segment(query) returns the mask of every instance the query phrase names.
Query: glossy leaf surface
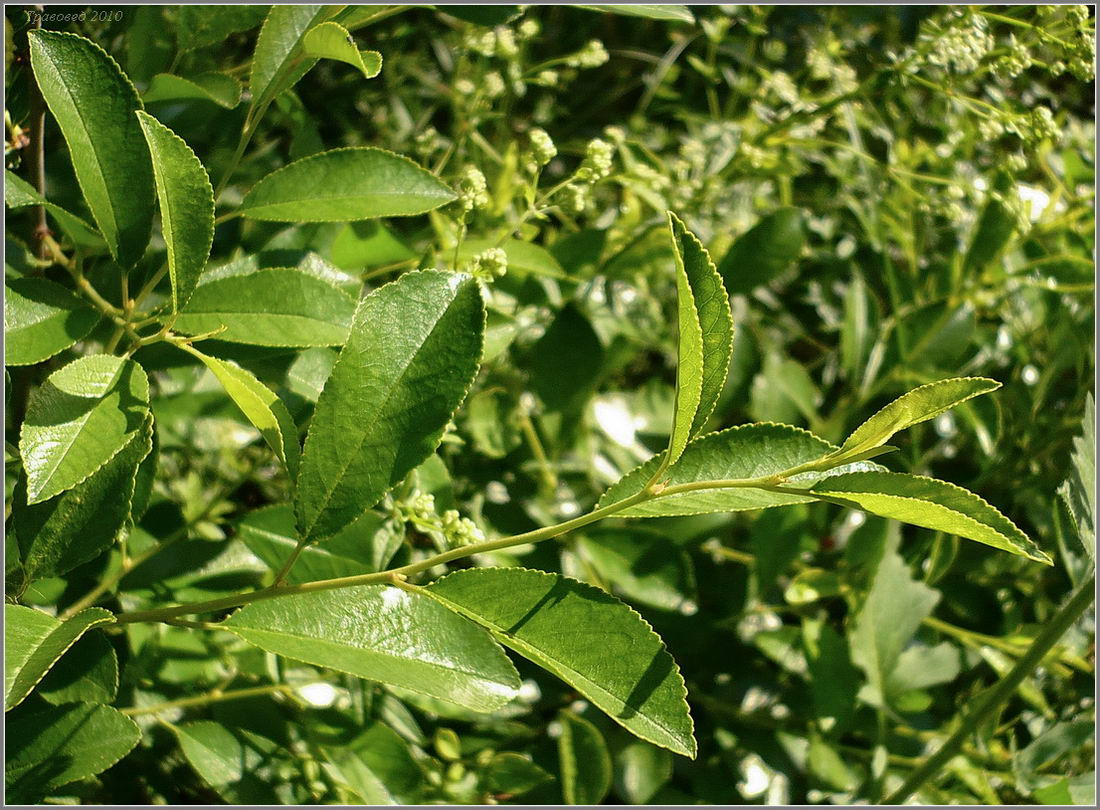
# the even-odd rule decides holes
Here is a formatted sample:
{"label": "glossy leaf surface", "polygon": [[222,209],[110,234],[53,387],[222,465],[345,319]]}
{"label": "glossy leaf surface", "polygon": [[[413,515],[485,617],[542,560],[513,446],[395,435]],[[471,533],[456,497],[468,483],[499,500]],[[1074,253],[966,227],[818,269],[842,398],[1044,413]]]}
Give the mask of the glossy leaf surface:
{"label": "glossy leaf surface", "polygon": [[304,53],[309,56],[333,59],[349,64],[361,71],[365,79],[374,78],[380,72],[382,65],[382,56],[376,51],[360,51],[348,31],[337,22],[328,21],[320,24],[307,31],[303,38]]}
{"label": "glossy leaf surface", "polygon": [[213,278],[198,286],[187,305],[175,322],[175,329],[186,334],[206,333],[225,327],[217,336],[218,340],[255,345],[301,347],[339,345],[346,341],[355,303],[349,295],[325,281],[294,268],[269,268],[245,274]]}
{"label": "glossy leaf surface", "polygon": [[37,29],[29,34],[32,65],[37,83],[66,140],[78,182],[94,218],[114,258],[126,267],[135,264],[148,243],[152,220],[153,178],[146,143],[134,114],[142,106],[135,89],[112,58],[95,43],[74,34]]}
{"label": "glossy leaf surface", "polygon": [[342,671],[366,679],[405,688],[478,711],[491,711],[512,700],[519,686],[518,676],[502,650],[485,631],[426,597],[387,586],[373,585],[302,594],[257,602],[241,609],[221,626],[263,649],[297,660]]}
{"label": "glossy leaf surface", "polygon": [[319,399],[305,445],[298,485],[296,510],[301,538],[311,542],[333,535],[373,505],[391,487],[434,452],[442,437],[443,429],[463,400],[480,364],[485,316],[483,302],[476,283],[470,277],[433,271],[407,273],[398,280],[374,291],[359,304],[348,340]]}
{"label": "glossy leaf surface", "polygon": [[559,575],[518,568],[460,570],[428,586],[428,593],[455,611],[488,628],[500,642],[567,682],[622,726],[643,739],[691,758],[696,749],[683,679],[660,638],[637,613],[613,597],[593,587]]}
{"label": "glossy leaf surface", "polygon": [[160,207],[162,229],[168,255],[168,265],[172,288],[172,312],[180,311],[193,293],[210,251],[214,230],[214,203],[213,192],[205,168],[183,140],[152,116],[139,111],[137,115],[152,157],[156,189]]}
{"label": "glossy leaf surface", "polygon": [[108,355],[93,355],[80,358],[50,375],[30,400],[20,439],[20,453],[27,476],[28,504],[39,503],[79,484],[110,460],[142,430],[149,412],[149,383],[144,371],[135,361]]}
{"label": "glossy leaf surface", "polygon": [[86,336],[100,320],[100,314],[83,300],[59,284],[43,278],[8,278],[5,283],[4,318],[4,365],[32,365],[52,357]]}
{"label": "glossy leaf surface", "polygon": [[385,150],[371,147],[351,147],[324,152],[300,159],[263,178],[246,194],[239,209],[248,218],[271,221],[316,222],[343,222],[391,216],[406,216],[424,213],[454,200],[454,192],[428,172],[409,159]]}

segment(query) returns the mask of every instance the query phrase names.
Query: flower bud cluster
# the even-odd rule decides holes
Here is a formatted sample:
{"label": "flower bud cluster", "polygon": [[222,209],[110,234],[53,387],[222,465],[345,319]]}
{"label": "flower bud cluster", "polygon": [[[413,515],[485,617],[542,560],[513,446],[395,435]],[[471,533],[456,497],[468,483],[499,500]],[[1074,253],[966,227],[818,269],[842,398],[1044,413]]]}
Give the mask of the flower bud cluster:
{"label": "flower bud cluster", "polygon": [[448,547],[454,548],[486,540],[484,533],[472,520],[462,517],[458,511],[453,509],[446,510],[441,517],[436,512],[434,496],[430,494],[416,491],[403,503],[407,517],[423,527],[435,531],[442,535]]}
{"label": "flower bud cluster", "polygon": [[994,61],[992,67],[995,73],[1006,78],[1015,78],[1031,66],[1031,57],[1027,48],[1016,38],[1014,34],[1010,34],[1004,46],[1006,52]]}
{"label": "flower bud cluster", "polygon": [[486,179],[483,173],[477,168],[473,166],[465,166],[458,182],[459,203],[465,213],[488,206],[490,199]]}
{"label": "flower bud cluster", "polygon": [[602,41],[593,38],[584,47],[566,59],[566,64],[572,67],[583,68],[593,68],[598,67],[606,63],[610,57]]}
{"label": "flower bud cluster", "polygon": [[605,178],[611,173],[614,154],[614,147],[606,141],[596,138],[587,143],[585,157],[576,174],[577,179],[583,182],[594,182]]}
{"label": "flower bud cluster", "polygon": [[970,73],[977,70],[982,59],[993,50],[995,42],[985,18],[978,14],[956,9],[952,11],[953,23],[941,33],[927,57],[929,63],[957,73]]}
{"label": "flower bud cluster", "polygon": [[470,273],[476,277],[489,281],[495,280],[503,277],[507,271],[507,254],[501,247],[489,248],[475,256],[470,267]]}
{"label": "flower bud cluster", "polygon": [[549,134],[544,129],[536,127],[529,132],[530,152],[530,161],[534,168],[540,168],[550,162],[557,154],[557,149]]}

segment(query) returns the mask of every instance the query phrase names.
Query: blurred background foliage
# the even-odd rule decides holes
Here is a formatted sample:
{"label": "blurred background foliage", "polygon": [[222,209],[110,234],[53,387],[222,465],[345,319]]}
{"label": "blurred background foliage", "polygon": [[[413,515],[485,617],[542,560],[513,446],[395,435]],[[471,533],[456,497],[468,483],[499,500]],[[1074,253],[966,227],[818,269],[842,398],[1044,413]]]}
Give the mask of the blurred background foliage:
{"label": "blurred background foliage", "polygon": [[[310,265],[353,293],[415,267],[470,267],[492,281],[485,367],[438,454],[361,522],[310,578],[401,563],[449,541],[420,516],[454,508],[489,536],[523,531],[587,511],[607,486],[667,443],[675,377],[675,288],[663,211],[673,209],[706,244],[728,284],[736,328],[735,356],[712,428],[767,420],[805,426],[835,442],[890,399],[917,385],[956,374],[995,377],[1005,388],[905,433],[886,466],[955,482],[983,495],[1057,559],[1053,569],[951,537],[818,504],[774,511],[603,524],[554,542],[475,558],[476,565],[514,564],[560,571],[612,591],[636,607],[667,641],[686,678],[701,754],[690,762],[632,738],[552,678],[519,661],[525,698],[490,718],[265,655],[226,635],[133,624],[87,658],[121,666],[120,706],[197,698],[165,713],[134,714],[148,733],[119,766],[60,792],[87,802],[383,802],[840,803],[879,800],[949,733],[959,713],[1009,668],[1090,564],[1069,529],[1055,493],[1067,477],[1094,378],[1094,19],[1090,6],[663,7],[658,19],[577,7],[350,7],[338,18],[385,63],[373,81],[340,62],[323,61],[270,107],[221,201],[233,203],[260,177],[291,160],[337,146],[378,145],[410,156],[462,191],[462,202],[423,217],[383,222],[292,226],[234,220],[217,229],[211,264]],[[293,527],[276,462],[211,377],[180,353],[154,346],[139,353],[154,378],[159,464],[150,511],[127,540],[130,555],[158,552],[124,578],[108,606],[209,598],[263,582],[282,554],[271,539]],[[1014,697],[918,795],[927,803],[1093,802],[1094,644],[1091,612]],[[266,7],[118,6],[122,19],[53,24],[93,38],[120,62],[158,117],[186,139],[217,181],[231,163],[246,109],[237,101]],[[304,428],[336,352],[272,350],[222,343],[215,352],[243,363],[279,392]],[[25,10],[8,5],[7,165],[24,178],[29,110]],[[221,784],[170,730],[182,720],[217,724],[257,778]],[[67,606],[119,568],[115,552],[25,594],[30,604]],[[47,129],[48,195],[71,210],[83,210],[59,132]],[[9,273],[30,265],[31,214],[10,213],[5,254]],[[39,367],[12,369],[8,452],[27,389],[70,354]],[[188,77],[207,93],[154,90],[163,73]],[[119,270],[102,259],[88,274],[106,280]],[[259,692],[236,700],[209,699],[242,688]]]}

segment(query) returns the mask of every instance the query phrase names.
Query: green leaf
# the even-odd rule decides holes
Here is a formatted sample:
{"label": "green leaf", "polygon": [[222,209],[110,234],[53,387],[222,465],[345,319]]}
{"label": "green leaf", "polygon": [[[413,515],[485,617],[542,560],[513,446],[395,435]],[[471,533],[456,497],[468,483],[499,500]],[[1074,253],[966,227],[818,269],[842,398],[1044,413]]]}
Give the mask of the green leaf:
{"label": "green leaf", "polygon": [[67,490],[47,500],[28,505],[25,499],[26,483],[20,480],[15,491],[15,500],[19,507],[13,511],[12,523],[19,543],[25,574],[29,580],[60,575],[94,558],[113,544],[120,530],[131,517],[131,509],[139,466],[152,450],[153,418],[148,417],[142,430],[130,438],[122,450],[86,479]]}
{"label": "green leaf", "polygon": [[[1000,199],[990,196],[983,207],[973,232],[972,237],[963,260],[963,266],[968,274],[977,273],[998,257],[1009,243],[1017,228],[1017,217]],[[1015,194],[1010,184],[1008,193]]]}
{"label": "green leaf", "polygon": [[250,372],[234,363],[207,355],[189,346],[188,351],[203,362],[223,386],[227,393],[253,426],[259,430],[264,439],[285,466],[292,482],[297,478],[300,453],[297,426],[282,401]]}
{"label": "green leaf", "polygon": [[673,423],[671,428],[669,446],[663,460],[665,464],[673,464],[679,459],[691,438],[697,414],[702,410],[702,394],[705,357],[704,346],[704,335],[699,315],[700,310],[695,301],[693,285],[684,260],[683,248],[676,236],[674,221],[669,213],[669,220],[673,235],[677,293],[677,371]]}
{"label": "green leaf", "polygon": [[147,113],[139,111],[137,115],[152,157],[157,194],[160,206],[162,229],[167,250],[169,271],[172,288],[172,312],[179,312],[193,293],[210,252],[214,230],[214,202],[213,191],[205,169],[186,143],[173,132]]}
{"label": "green leaf", "polygon": [[822,499],[915,525],[973,540],[1050,565],[1052,560],[1009,519],[977,495],[953,484],[922,476],[882,471],[862,471],[830,476],[812,487],[809,493]]}
{"label": "green leaf", "polygon": [[695,311],[694,316],[698,322],[702,333],[702,353],[700,403],[689,428],[692,437],[700,431],[709,418],[725,385],[733,349],[733,323],[726,291],[708,253],[699,241],[674,214],[668,213],[678,272],[683,272],[690,286]]}
{"label": "green leaf", "polygon": [[117,454],[142,428],[149,413],[149,384],[144,370],[132,360],[108,355],[94,355],[80,358],[50,375],[30,400],[20,438],[20,453],[27,476],[28,504],[39,503],[84,481]]}
{"label": "green leaf", "polygon": [[6,278],[4,309],[5,365],[31,365],[41,362],[71,346],[90,332],[100,320],[100,314],[83,300],[62,286],[45,278]]}
{"label": "green leaf", "polygon": [[316,64],[317,58],[307,58],[303,52],[303,38],[311,28],[331,18],[341,11],[341,6],[304,5],[276,5],[271,7],[258,36],[251,69],[250,84],[254,109],[262,108],[282,92],[290,88]]}
{"label": "green leaf", "polygon": [[575,540],[577,550],[587,562],[591,564],[615,594],[633,602],[669,611],[690,611],[695,609],[695,584],[691,560],[689,556],[670,542],[667,536],[661,533],[629,527],[624,529],[596,529]]}
{"label": "green leaf", "polygon": [[424,213],[457,199],[455,193],[435,177],[408,158],[375,147],[347,147],[311,155],[284,166],[260,180],[245,196],[237,211],[245,216],[257,220],[288,222],[343,222],[393,216],[407,216]]}
{"label": "green leaf", "polygon": [[872,585],[856,618],[850,634],[852,661],[867,674],[868,682],[859,695],[873,705],[883,707],[891,695],[887,683],[897,667],[903,650],[924,619],[930,616],[940,597],[939,593],[913,578],[906,563],[895,550],[890,550],[884,556],[877,569]]}
{"label": "green leaf", "polygon": [[489,634],[423,595],[387,586],[373,585],[294,595],[248,604],[220,626],[264,650],[373,681],[401,687],[478,711],[491,712],[514,698],[521,682],[513,666]]}
{"label": "green leaf", "polygon": [[174,329],[187,334],[201,334],[227,327],[216,336],[219,340],[265,346],[302,347],[340,345],[346,341],[355,306],[354,299],[329,283],[296,268],[268,268],[241,275],[204,278],[175,322]]}
{"label": "green leaf", "polygon": [[913,389],[884,407],[857,428],[831,457],[837,460],[847,460],[885,444],[895,433],[922,422],[927,421],[974,397],[993,391],[1001,387],[999,382],[986,378],[967,377],[942,380]]}
{"label": "green leaf", "polygon": [[859,674],[853,665],[847,639],[820,618],[804,618],[802,627],[803,645],[808,667],[810,685],[816,717],[823,731],[840,733],[846,730],[854,717],[856,697],[860,684]]}
{"label": "green leaf", "polygon": [[198,721],[172,727],[185,757],[206,784],[230,804],[282,804],[272,784],[272,762],[280,753],[289,761],[289,755],[273,742],[257,734],[244,730],[230,729],[212,721]]}
{"label": "green leaf", "polygon": [[506,239],[498,245],[496,240],[486,239],[471,239],[462,241],[458,249],[458,261],[461,266],[489,248],[498,247],[504,250],[507,257],[508,272],[521,276],[534,276],[558,279],[568,279],[567,274],[558,261],[549,251],[539,245],[515,239]]}
{"label": "green leaf", "polygon": [[144,103],[189,101],[196,100],[212,102],[226,109],[233,109],[240,103],[243,87],[234,77],[227,74],[212,71],[189,78],[166,73],[155,74],[152,78],[148,88],[143,95]]}
{"label": "green leaf", "polygon": [[[834,449],[831,445],[808,431],[790,426],[767,423],[757,423],[732,428],[700,437],[691,442],[678,462],[667,469],[663,477],[669,486],[709,481],[755,478],[772,475],[821,458]],[[774,492],[759,488],[739,487],[724,489],[707,489],[661,496],[630,507],[617,514],[626,517],[652,517],[737,511],[813,501],[812,495],[792,492]],[[626,498],[638,492],[652,476],[661,461],[661,456],[655,456],[610,487],[600,499],[599,505],[604,506]]]}
{"label": "green leaf", "polygon": [[96,632],[82,636],[52,668],[38,685],[37,694],[53,705],[77,702],[111,704],[116,697],[119,683],[118,661],[114,650],[104,633]]}
{"label": "green leaf", "polygon": [[1072,470],[1069,477],[1059,489],[1059,494],[1069,511],[1078,537],[1090,559],[1095,559],[1096,472],[1095,453],[1095,405],[1091,393],[1087,398],[1082,421],[1082,433],[1073,440]]}
{"label": "green leaf", "polygon": [[179,49],[186,52],[210,45],[221,45],[232,34],[249,30],[262,23],[270,7],[262,5],[242,5],[192,6],[184,5],[177,8],[178,19],[176,33]]}
{"label": "green leaf", "polygon": [[485,769],[486,779],[489,787],[493,792],[510,796],[518,796],[553,778],[549,773],[522,754],[511,752],[501,752],[494,755]]}
{"label": "green leaf", "polygon": [[24,700],[55,663],[85,632],[93,627],[113,621],[114,617],[109,611],[99,608],[87,608],[64,622],[35,609],[9,603],[5,605],[5,711],[12,709]]}
{"label": "green leaf", "polygon": [[345,745],[325,749],[326,760],[322,766],[331,779],[354,793],[360,803],[377,805],[416,804],[420,802],[425,781],[424,771],[413,757],[408,743],[389,727],[380,722],[375,722],[353,740]]}
{"label": "green leaf", "polygon": [[[287,577],[288,584],[351,576],[378,571],[388,562],[393,540],[402,540],[402,534],[391,522],[376,513],[369,511],[324,543],[305,547]],[[238,524],[237,534],[250,550],[274,570],[279,570],[298,544],[293,506],[280,503],[253,511]]]}
{"label": "green leaf", "polygon": [[120,712],[108,706],[90,703],[76,703],[20,714],[7,721],[6,801],[13,803],[35,803],[58,787],[102,772],[127,755],[138,743],[142,735],[136,724]]}
{"label": "green leaf", "polygon": [[649,5],[645,4],[596,4],[594,5],[580,5],[575,7],[588,10],[621,15],[634,16],[667,21],[673,21],[693,23],[695,19],[692,13],[686,5],[668,4]]}
{"label": "green leaf", "polygon": [[610,756],[604,738],[593,724],[570,711],[563,711],[558,714],[558,721],[561,727],[558,745],[563,798],[568,805],[599,805],[606,796],[611,787],[612,773]]}
{"label": "green leaf", "polygon": [[435,5],[436,10],[467,22],[471,22],[479,25],[490,26],[502,25],[514,19],[522,14],[520,7],[512,5],[445,5]]}
{"label": "green leaf", "polygon": [[428,586],[426,592],[455,611],[488,628],[500,642],[564,680],[630,732],[643,739],[686,756],[694,757],[696,748],[683,679],[660,638],[640,615],[613,597],[593,587],[559,575],[518,568],[492,568],[457,571]]}
{"label": "green leaf", "polygon": [[136,91],[114,60],[95,43],[75,34],[39,29],[28,33],[33,71],[44,98],[64,135],[81,190],[113,257],[123,266],[132,266],[141,257],[149,241],[152,220],[153,178],[146,143],[134,114],[142,106]]}
{"label": "green leaf", "polygon": [[636,805],[648,804],[662,787],[671,779],[675,760],[668,751],[638,740],[632,739],[616,751],[614,757],[614,779],[616,791],[625,802]]}
{"label": "green leaf", "polygon": [[49,201],[38,193],[36,189],[24,180],[10,171],[5,169],[4,191],[6,208],[16,209],[33,206],[44,206],[77,246],[94,249],[102,249],[105,245],[102,235],[80,217]]}
{"label": "green leaf", "polygon": [[360,70],[366,79],[371,79],[378,75],[382,66],[382,56],[376,51],[360,51],[348,31],[338,23],[329,21],[322,23],[307,31],[303,38],[304,53],[308,56],[333,59],[347,63]]}
{"label": "green leaf", "polygon": [[361,301],[347,342],[318,401],[305,444],[297,492],[296,512],[301,539],[311,543],[333,535],[379,501],[384,493],[434,452],[451,417],[463,400],[479,368],[485,319],[484,306],[477,284],[467,276],[432,271],[409,273],[371,293]]}
{"label": "green leaf", "polygon": [[798,208],[784,207],[763,218],[752,228],[736,240],[719,264],[717,269],[730,293],[747,294],[757,287],[768,283],[783,273],[800,256],[805,240],[802,212]]}

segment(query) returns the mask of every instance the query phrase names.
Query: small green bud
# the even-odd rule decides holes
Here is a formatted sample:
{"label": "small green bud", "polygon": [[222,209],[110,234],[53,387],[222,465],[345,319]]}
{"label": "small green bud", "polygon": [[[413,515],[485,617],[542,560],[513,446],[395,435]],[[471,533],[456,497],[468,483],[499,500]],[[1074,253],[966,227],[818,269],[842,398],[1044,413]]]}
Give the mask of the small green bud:
{"label": "small green bud", "polygon": [[581,166],[577,172],[578,179],[585,181],[593,181],[603,179],[611,173],[614,153],[614,147],[604,140],[597,138],[591,140],[586,147],[586,154]]}
{"label": "small green bud", "polygon": [[506,90],[506,85],[503,78],[500,73],[494,71],[487,74],[484,79],[484,87],[486,95],[490,98],[497,98],[504,94]]}
{"label": "small green bud", "polygon": [[609,59],[609,55],[601,40],[592,39],[583,48],[567,59],[567,64],[573,67],[586,68],[593,68],[605,64]]}
{"label": "small green bud", "polygon": [[519,49],[516,41],[514,32],[510,29],[504,28],[499,28],[496,32],[496,44],[495,49],[496,55],[505,60],[512,60],[519,56]]}
{"label": "small green bud", "polygon": [[549,135],[544,129],[536,127],[531,130],[529,134],[529,138],[531,149],[531,155],[535,163],[540,167],[549,163],[557,154],[557,150],[553,141]]}
{"label": "small green bud", "polygon": [[458,182],[459,201],[465,211],[483,208],[489,204],[490,200],[488,192],[486,178],[480,170],[473,166],[465,166]]}
{"label": "small green bud", "polygon": [[498,279],[504,276],[507,270],[507,255],[505,251],[497,246],[486,250],[474,257],[470,273],[475,276],[490,281]]}

